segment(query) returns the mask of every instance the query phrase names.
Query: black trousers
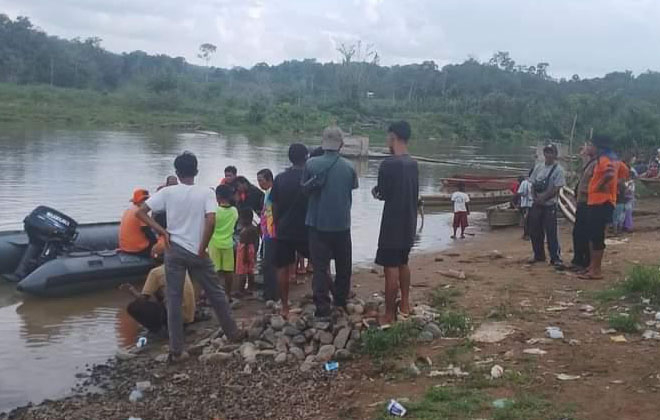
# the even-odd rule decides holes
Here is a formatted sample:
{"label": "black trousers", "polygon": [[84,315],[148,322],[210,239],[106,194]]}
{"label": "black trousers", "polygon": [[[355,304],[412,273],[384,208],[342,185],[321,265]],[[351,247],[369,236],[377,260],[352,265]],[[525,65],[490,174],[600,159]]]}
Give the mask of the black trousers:
{"label": "black trousers", "polygon": [[264,298],[267,300],[277,300],[278,296],[278,287],[275,266],[275,239],[269,238],[264,238],[262,245],[263,254],[262,257],[262,271],[264,283]]}
{"label": "black trousers", "polygon": [[[319,231],[310,227],[309,232],[309,241],[310,257],[314,268],[313,279],[313,297],[316,308],[316,316],[329,316],[331,312],[331,303],[335,306],[342,307],[346,305],[350,287],[352,264],[352,246],[350,230],[334,232]],[[332,280],[330,276],[329,266],[331,258],[335,260],[336,275],[334,282],[334,288],[330,287]],[[332,290],[333,300],[329,297]]]}
{"label": "black trousers", "polygon": [[529,213],[528,219],[529,227],[529,232],[535,259],[539,261],[545,261],[545,250],[544,248],[546,236],[547,237],[548,249],[550,256],[550,261],[553,262],[561,261],[560,254],[560,248],[557,233],[557,225],[556,206],[552,205],[550,206],[533,206]]}
{"label": "black trousers", "polygon": [[164,304],[160,302],[156,302],[142,299],[136,299],[128,305],[127,310],[130,316],[134,318],[139,323],[153,333],[157,333],[162,329],[167,327],[167,312]]}
{"label": "black trousers", "polygon": [[573,265],[584,267],[588,267],[590,263],[589,230],[588,207],[587,203],[578,203],[576,210],[576,219],[572,234],[574,254],[572,262]]}

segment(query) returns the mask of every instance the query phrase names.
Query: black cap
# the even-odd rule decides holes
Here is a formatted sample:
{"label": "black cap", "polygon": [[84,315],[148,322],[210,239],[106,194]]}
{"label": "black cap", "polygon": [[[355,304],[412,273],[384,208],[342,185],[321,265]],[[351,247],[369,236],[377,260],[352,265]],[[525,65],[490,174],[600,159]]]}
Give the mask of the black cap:
{"label": "black cap", "polygon": [[555,144],[549,143],[543,149],[544,152],[548,150],[553,152],[556,155],[558,155],[558,150]]}

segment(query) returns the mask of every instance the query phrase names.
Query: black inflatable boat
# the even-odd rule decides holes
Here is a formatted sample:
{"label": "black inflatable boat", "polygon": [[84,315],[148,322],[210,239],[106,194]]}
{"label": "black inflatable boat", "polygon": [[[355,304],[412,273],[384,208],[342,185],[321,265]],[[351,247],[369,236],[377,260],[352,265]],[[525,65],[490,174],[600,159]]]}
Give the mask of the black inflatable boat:
{"label": "black inflatable boat", "polygon": [[24,221],[25,231],[0,232],[0,273],[5,280],[18,283],[17,290],[27,293],[42,296],[66,296],[114,287],[133,278],[141,278],[155,265],[151,258],[117,252],[119,223],[78,224],[71,218],[51,208],[39,206]]}

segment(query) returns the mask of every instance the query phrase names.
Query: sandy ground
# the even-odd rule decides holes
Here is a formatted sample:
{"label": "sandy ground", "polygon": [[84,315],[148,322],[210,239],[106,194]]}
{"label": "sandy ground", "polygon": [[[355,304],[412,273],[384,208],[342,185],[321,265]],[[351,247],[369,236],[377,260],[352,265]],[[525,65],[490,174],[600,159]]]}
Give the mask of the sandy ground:
{"label": "sandy ground", "polygon": [[[622,278],[630,265],[636,263],[658,264],[660,216],[655,213],[660,201],[649,200],[641,203],[647,215],[636,218],[636,231],[626,237],[627,241],[608,247],[604,265],[605,280],[586,282],[567,272],[558,272],[546,264],[527,265],[525,261],[531,256],[530,243],[520,239],[521,230],[513,228],[485,232],[457,241],[452,249],[438,253],[418,254],[411,260],[413,304],[427,302],[432,291],[439,288],[456,291],[454,306],[468,313],[476,327],[483,322],[502,321],[514,327],[516,331],[503,341],[492,344],[478,344],[467,357],[481,360],[492,358],[506,370],[530,372],[529,391],[543,395],[551,401],[574,406],[574,418],[588,420],[617,419],[655,420],[659,418],[660,362],[658,355],[660,341],[642,340],[641,334],[626,334],[627,343],[616,343],[600,330],[607,327],[607,311],[613,309],[593,301],[590,292],[606,289]],[[299,395],[304,401],[314,401],[309,410],[299,406],[295,413],[287,413],[287,405],[277,405],[277,399],[291,405],[291,398],[268,398],[271,409],[251,412],[249,407],[260,403],[258,398],[247,398],[245,407],[238,400],[234,405],[246,414],[233,413],[225,418],[260,418],[267,413],[269,418],[376,418],[383,408],[375,403],[393,398],[418,399],[425,390],[444,381],[427,377],[405,378],[374,369],[370,360],[363,357],[343,365],[341,374],[331,378],[290,372],[297,371],[297,366],[292,366],[289,373],[281,373],[282,367],[263,366],[263,378],[251,385],[249,380],[238,381],[245,387],[258,386],[259,392],[268,392],[268,386],[278,387],[278,382],[268,383],[277,375],[287,379],[288,395]],[[120,413],[125,413],[127,384],[137,377],[129,371],[123,373],[122,385],[115,386],[117,391],[88,400],[73,399],[65,403],[48,403],[43,410],[19,410],[9,418],[113,418]],[[381,269],[356,272],[352,288],[362,299],[383,292],[384,282]],[[456,340],[441,339],[425,345],[417,345],[407,357],[428,356],[441,365],[447,349],[457,344]],[[182,393],[175,393],[163,403],[170,411],[149,411],[150,418],[198,418],[193,414],[176,413],[176,397]],[[527,340],[545,337],[546,326],[557,326],[563,330],[566,339],[528,344]],[[560,232],[564,260],[569,261],[571,252],[570,226],[562,222]],[[246,321],[264,305],[247,301],[236,312],[238,318]],[[192,378],[188,388],[194,388],[195,375],[206,368],[191,362],[183,368]],[[488,391],[494,396],[506,397],[512,395],[511,387],[504,383]],[[149,363],[139,374],[166,375],[161,368]],[[466,279],[449,278],[438,273],[449,269],[463,271]],[[296,286],[291,296],[295,299],[309,292],[309,277],[306,285]],[[529,356],[521,351],[532,346],[548,352],[542,356]],[[578,380],[560,381],[554,376],[560,373],[581,376]],[[181,396],[190,406],[190,399],[203,398],[204,393],[196,394],[192,392]],[[590,304],[597,308],[592,314],[580,310],[581,304]],[[109,416],[95,416],[100,407],[107,411]],[[232,399],[231,389],[226,390],[225,404]],[[219,418],[224,418],[222,406],[215,406]],[[209,371],[199,378],[208,381]],[[237,376],[242,366],[235,366]],[[405,358],[397,363],[409,363]]]}

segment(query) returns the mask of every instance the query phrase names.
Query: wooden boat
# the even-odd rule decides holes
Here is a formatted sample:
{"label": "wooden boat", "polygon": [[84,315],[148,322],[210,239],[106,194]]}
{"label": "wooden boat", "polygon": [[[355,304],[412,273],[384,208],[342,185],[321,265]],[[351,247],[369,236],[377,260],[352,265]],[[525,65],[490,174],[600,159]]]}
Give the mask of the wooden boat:
{"label": "wooden boat", "polygon": [[638,178],[638,179],[645,187],[651,191],[656,193],[660,193],[660,178]]}
{"label": "wooden boat", "polygon": [[519,210],[513,206],[514,205],[510,202],[505,203],[493,206],[487,208],[486,213],[488,222],[491,227],[500,227],[517,226],[520,224],[521,214]]}
{"label": "wooden boat", "polygon": [[[499,190],[497,191],[475,192],[468,193],[470,200],[469,206],[485,206],[505,203],[511,201],[514,195],[510,190]],[[438,193],[436,194],[430,194],[422,195],[421,198],[425,206],[452,206],[451,193]]]}
{"label": "wooden boat", "polygon": [[464,175],[456,175],[450,178],[442,178],[441,182],[446,189],[456,190],[461,183],[464,184],[467,190],[493,191],[510,189],[517,181],[517,175],[494,176],[484,175],[472,175],[466,174]]}

